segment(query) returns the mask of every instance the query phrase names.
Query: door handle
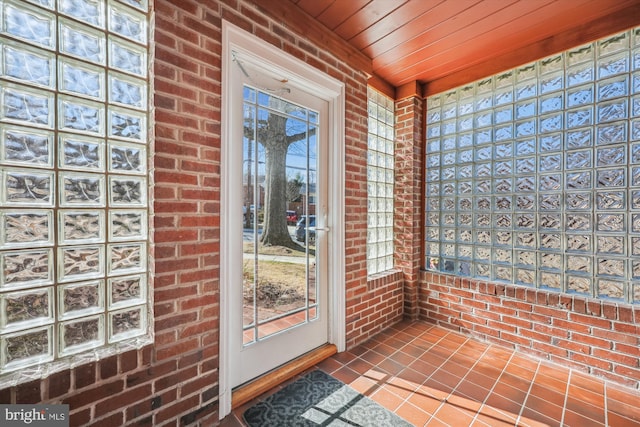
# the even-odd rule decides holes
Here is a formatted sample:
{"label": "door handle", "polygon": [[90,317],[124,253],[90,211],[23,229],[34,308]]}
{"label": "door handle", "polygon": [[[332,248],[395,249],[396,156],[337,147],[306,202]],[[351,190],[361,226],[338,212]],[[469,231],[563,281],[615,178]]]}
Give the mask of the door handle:
{"label": "door handle", "polygon": [[330,230],[330,228],[328,227],[316,227],[315,229],[316,231],[320,231],[329,232]]}

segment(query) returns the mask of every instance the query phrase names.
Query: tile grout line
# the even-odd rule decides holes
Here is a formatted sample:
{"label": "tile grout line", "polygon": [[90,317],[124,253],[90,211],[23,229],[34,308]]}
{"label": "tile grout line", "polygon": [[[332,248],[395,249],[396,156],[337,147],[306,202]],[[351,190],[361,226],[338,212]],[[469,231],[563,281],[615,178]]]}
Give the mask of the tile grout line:
{"label": "tile grout line", "polygon": [[[419,357],[414,357],[415,361],[419,359],[426,353],[433,348],[445,338],[449,333],[447,332],[444,336],[440,337],[437,341],[431,344],[427,349],[423,351]],[[367,351],[372,351],[385,357],[382,361],[378,363],[373,365],[373,367],[377,367],[381,363],[386,360],[389,359],[394,355],[402,351],[398,349],[388,355],[384,355],[376,351],[372,347]],[[413,337],[410,341],[406,342],[403,347],[412,343],[419,339],[422,336],[430,331],[434,327],[431,327],[425,331],[421,332],[418,336]],[[422,409],[408,402],[408,397],[402,399],[400,404],[398,408],[405,403],[409,403],[419,409]],[[376,383],[378,386],[374,392],[369,398],[372,398],[374,394],[378,392],[378,390],[382,388],[377,380]],[[390,339],[394,336],[390,336],[384,340],[379,342],[379,344],[385,344]],[[362,359],[362,355],[358,355],[356,358],[368,363],[366,360]],[[388,374],[390,379],[398,375],[390,376],[393,374]],[[397,415],[396,411],[394,409],[393,413]],[[345,367],[348,365],[344,364],[342,365]],[[360,378],[363,374],[359,374]],[[416,392],[410,392],[413,394]],[[430,416],[433,417],[433,415]]]}
{"label": "tile grout line", "polygon": [[604,381],[603,384],[603,402],[604,416],[605,426],[609,426],[608,417],[608,399],[607,395],[608,389],[608,385],[606,381]]}
{"label": "tile grout line", "polygon": [[526,403],[529,397],[534,384],[535,384],[535,380],[538,375],[540,369],[541,363],[541,361],[537,361],[537,365],[535,373],[530,382],[528,391],[520,409],[520,411],[517,418],[516,419],[516,424],[517,426],[519,422],[522,417],[522,414],[526,406]]}
{"label": "tile grout line", "polygon": [[[457,384],[453,387],[449,393],[445,398],[441,400],[441,403],[435,411],[431,417],[431,419],[435,419],[443,423],[449,425],[443,421],[438,419],[435,415],[442,407],[448,404],[448,400],[451,395],[464,377],[463,376]],[[464,342],[459,345],[455,352],[450,353],[449,355],[440,366],[442,366],[453,357],[454,354],[466,343],[471,339],[467,338]],[[451,331],[441,338],[443,339],[451,334]],[[435,371],[424,381],[426,382],[435,372]],[[466,375],[464,376],[468,375],[468,370]],[[440,367],[437,368],[440,369]]]}
{"label": "tile grout line", "polygon": [[[603,410],[604,421],[603,426],[609,426],[608,417],[608,401],[607,394],[609,382],[606,380],[600,380],[602,383],[603,390],[602,394],[603,402],[602,406]],[[563,408],[563,416],[562,421],[564,424],[564,415],[566,411],[566,403],[568,399],[569,395],[569,391],[567,388],[567,394],[565,400],[565,408]],[[575,372],[581,372],[569,367],[569,379],[571,379]],[[578,385],[573,386],[579,389],[591,391],[585,387]],[[586,417],[590,419],[592,418]]]}
{"label": "tile grout line", "polygon": [[[441,342],[445,340],[445,338],[451,334],[448,330],[447,333],[441,337],[435,342],[430,345],[420,356],[415,358],[417,360],[421,357],[425,355],[427,352],[435,347]],[[432,372],[429,376],[425,377],[425,380],[419,385],[422,385],[431,378],[432,375],[447,361],[456,353],[452,352],[437,369]],[[443,405],[447,403],[447,398],[443,399],[445,400],[440,400],[440,404],[430,416],[429,420],[427,422],[435,418],[435,414],[441,409]],[[417,406],[408,401],[409,397],[402,399],[402,403],[400,405],[407,403],[417,407]],[[390,358],[393,355],[402,351],[399,349],[389,355],[384,358],[386,359]],[[415,337],[410,341],[406,344],[410,344],[420,337]],[[465,340],[458,348],[462,345],[470,340],[470,338],[466,338]],[[419,335],[421,336],[428,332],[431,328]],[[397,375],[393,376],[397,378]],[[412,392],[413,395],[416,392]],[[449,395],[452,393],[450,391]]]}
{"label": "tile grout line", "polygon": [[573,373],[573,369],[569,369],[569,374],[566,387],[563,405],[561,418],[560,421],[560,426],[564,425],[564,420],[566,412],[567,405],[569,394],[569,390]]}
{"label": "tile grout line", "polygon": [[[490,345],[485,348],[482,354],[474,363],[470,368],[468,368],[464,376],[462,376],[459,382],[452,388],[447,397],[443,400],[441,404],[436,410],[432,416],[432,418],[435,417],[435,413],[436,413],[440,410],[442,406],[448,403],[448,399],[455,391],[461,382],[466,378],[476,365],[480,362],[480,358],[486,354],[490,347]],[[457,348],[459,349],[465,344],[473,340],[469,337]],[[471,422],[475,421],[478,415],[478,411],[477,410]],[[449,361],[457,351],[451,354],[445,361]]]}
{"label": "tile grout line", "polygon": [[[507,367],[511,362],[515,356],[515,351],[512,350],[509,359],[503,368],[502,371],[494,383],[489,392],[483,401],[479,411],[477,412],[474,418],[474,422],[476,420],[483,406],[485,406],[486,402],[489,398],[498,384],[500,380],[505,373]],[[489,344],[485,353],[495,345]],[[502,412],[501,410],[489,406],[493,409]],[[517,416],[516,419],[517,422]]]}
{"label": "tile grout line", "polygon": [[[495,387],[503,373],[505,368],[513,356],[513,352],[508,361],[502,369],[501,373],[496,379],[496,380],[482,402],[480,402],[480,407],[473,418],[472,422],[476,422],[481,410],[492,391]],[[485,350],[477,360],[475,364],[470,368],[462,379],[466,378],[477,364],[480,363],[480,359],[485,355],[486,355],[490,348],[491,348],[491,344],[485,348]]]}
{"label": "tile grout line", "polygon": [[[445,339],[445,338],[451,334],[448,332],[441,337],[426,350],[422,353],[420,357],[424,356],[428,351],[432,349]],[[434,414],[429,414],[429,418],[427,421],[427,423],[435,418],[435,413],[437,413],[443,405],[447,403],[446,398],[440,401],[440,404],[433,413]],[[408,399],[416,392],[412,392],[410,396],[403,399],[401,404],[408,403],[416,407],[421,410],[421,408],[408,401]],[[428,380],[429,380],[435,371],[437,371],[444,362],[440,366],[427,377],[425,379],[420,385],[421,386]],[[420,337],[416,337],[406,344],[412,343]],[[428,332],[427,330],[420,335],[422,336],[423,334]],[[446,362],[451,356],[451,355],[444,361]],[[416,361],[421,358],[416,357]],[[402,350],[397,350],[396,353],[400,351]],[[428,413],[423,410],[423,412]]]}

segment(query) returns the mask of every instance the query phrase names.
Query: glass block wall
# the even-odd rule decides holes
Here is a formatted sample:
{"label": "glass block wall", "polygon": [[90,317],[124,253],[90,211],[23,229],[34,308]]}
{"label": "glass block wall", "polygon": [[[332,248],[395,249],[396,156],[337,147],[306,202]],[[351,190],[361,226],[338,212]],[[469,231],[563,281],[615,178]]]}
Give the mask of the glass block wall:
{"label": "glass block wall", "polygon": [[606,38],[428,98],[427,103],[426,206],[426,265],[428,269],[564,292],[633,303],[640,303],[640,28]]}
{"label": "glass block wall", "polygon": [[368,91],[368,156],[367,169],[368,203],[367,252],[367,271],[369,275],[392,269],[393,265],[393,212],[394,170],[394,103],[392,99],[370,87]]}
{"label": "glass block wall", "polygon": [[135,341],[136,337],[148,336],[147,276],[148,106],[148,4],[146,0],[1,0],[0,6],[0,374],[92,350],[93,354]]}

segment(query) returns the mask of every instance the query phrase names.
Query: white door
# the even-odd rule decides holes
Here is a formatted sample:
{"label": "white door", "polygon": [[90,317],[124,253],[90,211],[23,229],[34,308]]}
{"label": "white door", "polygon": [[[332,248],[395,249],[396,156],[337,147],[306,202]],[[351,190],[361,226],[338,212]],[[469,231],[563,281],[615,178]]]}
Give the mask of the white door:
{"label": "white door", "polygon": [[328,102],[291,83],[286,78],[238,52],[233,55],[234,76],[231,91],[232,125],[234,137],[228,175],[234,189],[229,198],[234,214],[229,220],[229,240],[237,239],[231,258],[238,256],[242,261],[234,263],[228,277],[231,282],[230,339],[231,386],[235,387],[255,378],[302,354],[328,342],[327,228]]}

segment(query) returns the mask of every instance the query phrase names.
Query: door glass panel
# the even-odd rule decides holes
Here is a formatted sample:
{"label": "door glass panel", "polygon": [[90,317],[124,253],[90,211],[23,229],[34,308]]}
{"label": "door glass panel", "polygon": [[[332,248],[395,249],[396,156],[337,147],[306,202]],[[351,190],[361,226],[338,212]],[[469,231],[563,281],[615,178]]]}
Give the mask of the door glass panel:
{"label": "door glass panel", "polygon": [[316,277],[316,185],[317,157],[316,153],[318,113],[292,103],[273,94],[245,85],[243,89],[244,113],[243,154],[243,285],[243,345],[250,345],[275,334],[318,319],[318,308]]}

